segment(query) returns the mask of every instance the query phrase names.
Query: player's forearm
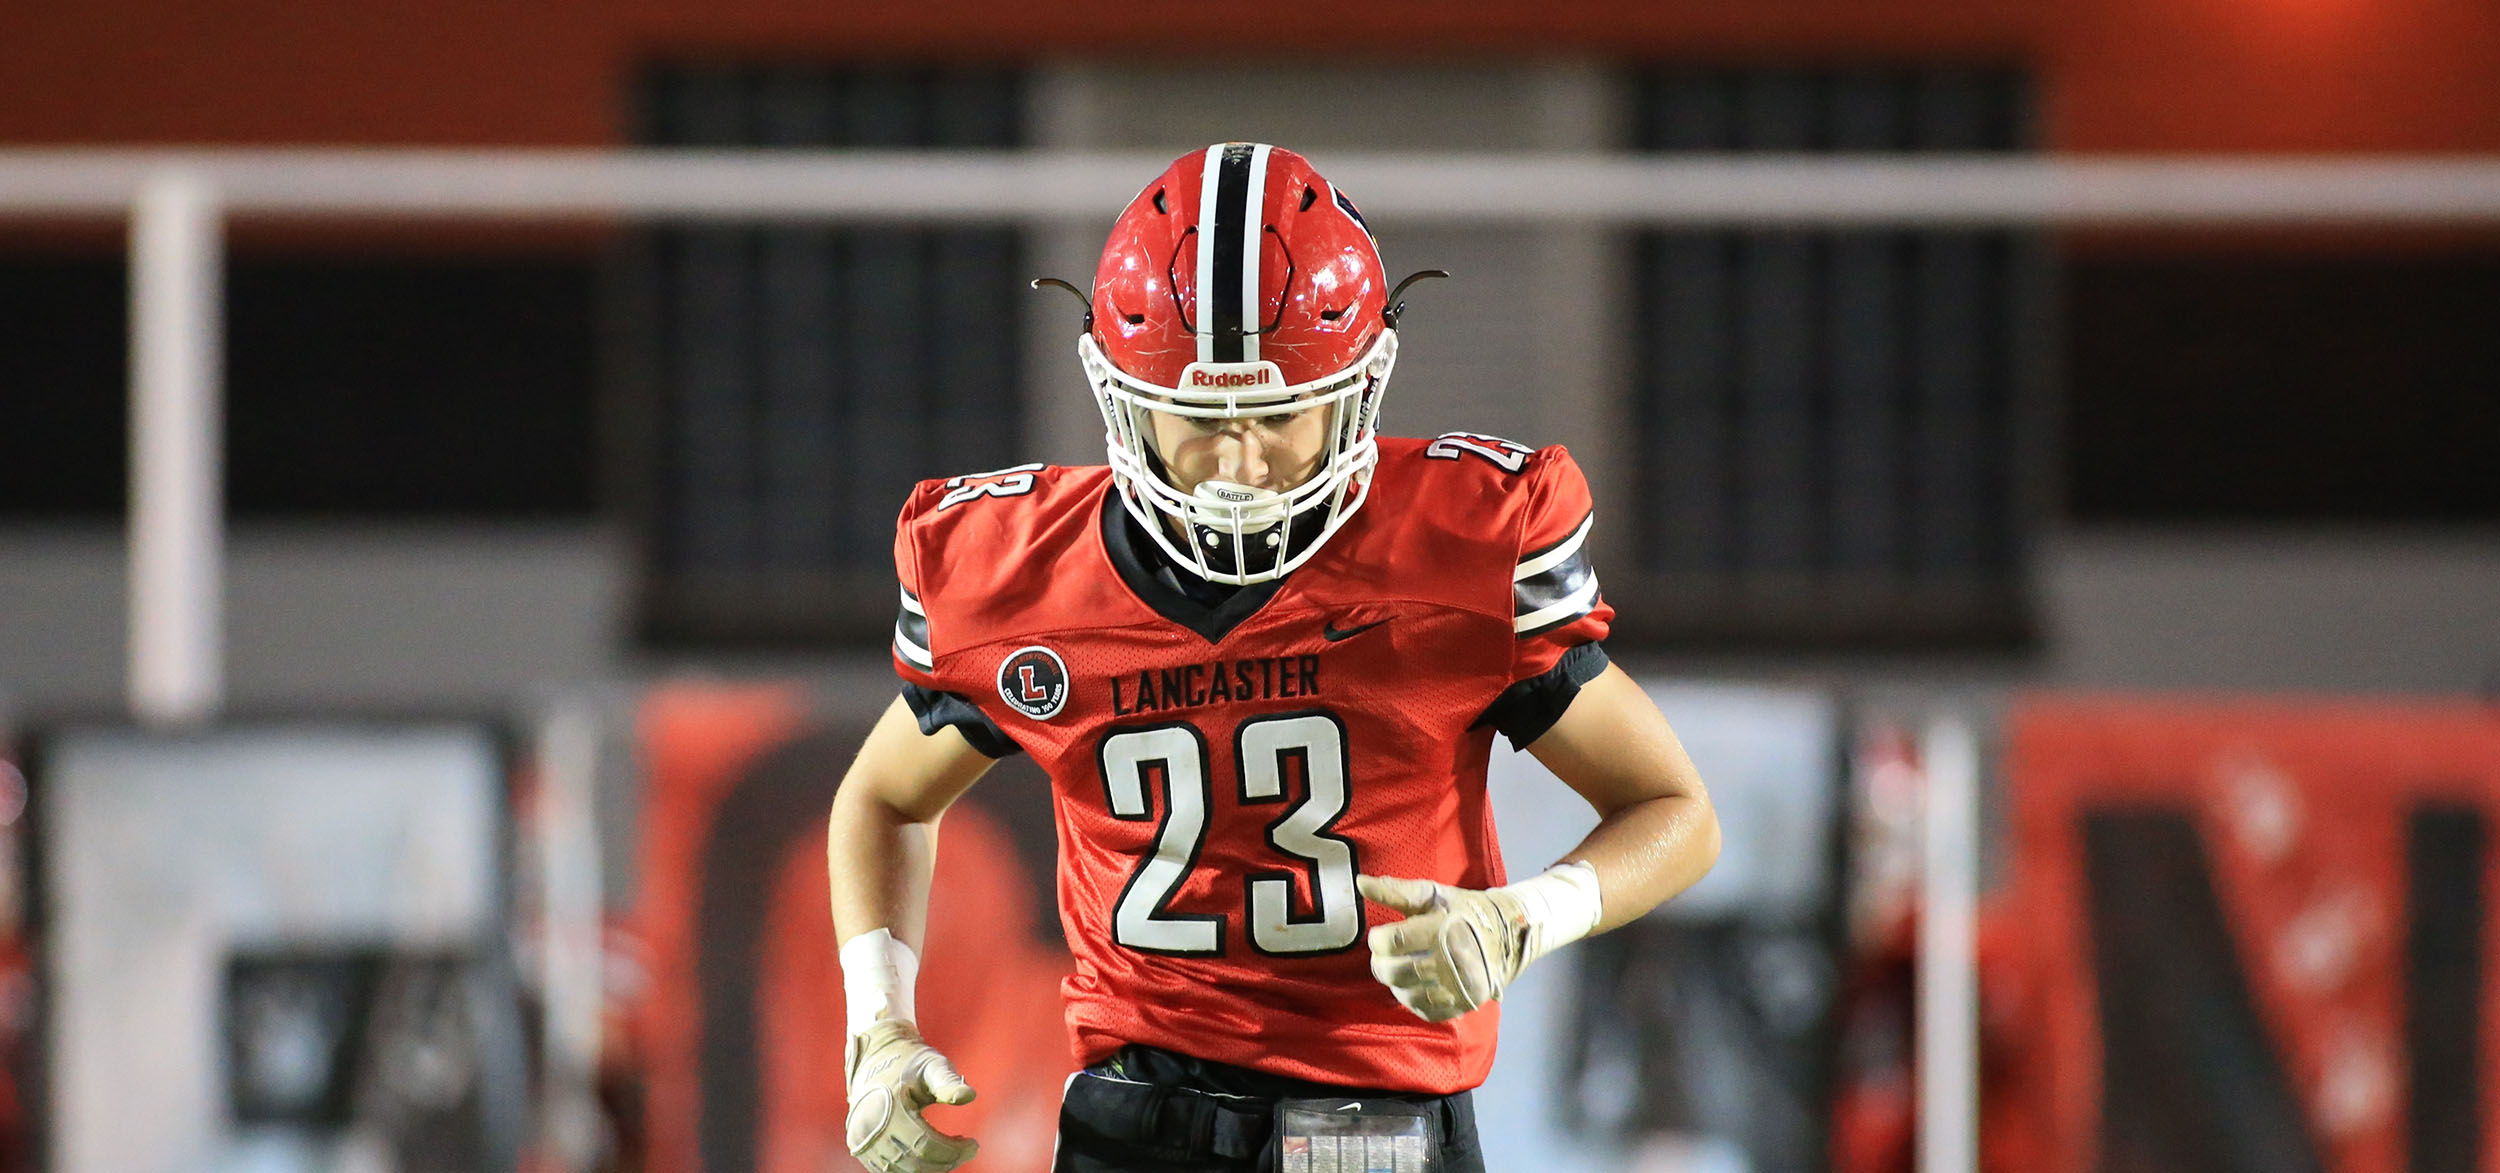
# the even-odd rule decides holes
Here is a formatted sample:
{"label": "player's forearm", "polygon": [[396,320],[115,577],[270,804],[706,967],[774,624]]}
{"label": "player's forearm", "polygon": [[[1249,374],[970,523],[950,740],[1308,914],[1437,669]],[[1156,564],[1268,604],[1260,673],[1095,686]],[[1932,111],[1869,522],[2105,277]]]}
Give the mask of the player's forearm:
{"label": "player's forearm", "polygon": [[828,852],[832,910],[839,943],[883,927],[917,952],[922,946],[937,843],[938,818],[915,819],[876,798],[871,787],[853,777],[837,793],[829,823]]}
{"label": "player's forearm", "polygon": [[1721,838],[1717,819],[1705,793],[1659,796],[1625,806],[1607,816],[1564,860],[1587,863],[1596,873],[1603,911],[1595,932],[1606,932],[1638,918],[1697,882],[1717,860]]}

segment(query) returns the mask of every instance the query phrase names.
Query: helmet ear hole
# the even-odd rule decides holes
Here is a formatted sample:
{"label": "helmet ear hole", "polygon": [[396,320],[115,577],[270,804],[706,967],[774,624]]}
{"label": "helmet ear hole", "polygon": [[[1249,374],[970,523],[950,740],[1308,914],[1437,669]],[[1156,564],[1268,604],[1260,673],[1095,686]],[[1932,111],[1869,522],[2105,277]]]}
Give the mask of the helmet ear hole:
{"label": "helmet ear hole", "polygon": [[1316,201],[1317,197],[1315,189],[1306,184],[1297,211],[1308,211]]}
{"label": "helmet ear hole", "polygon": [[1323,309],[1318,316],[1324,321],[1333,322],[1339,320],[1344,312],[1343,308]]}
{"label": "helmet ear hole", "polygon": [[1153,204],[1157,212],[1168,215],[1169,209],[1166,197],[1166,188],[1158,187],[1153,197]]}
{"label": "helmet ear hole", "polygon": [[1145,316],[1141,313],[1125,313],[1121,315],[1124,321],[1130,325],[1135,325],[1142,324]]}

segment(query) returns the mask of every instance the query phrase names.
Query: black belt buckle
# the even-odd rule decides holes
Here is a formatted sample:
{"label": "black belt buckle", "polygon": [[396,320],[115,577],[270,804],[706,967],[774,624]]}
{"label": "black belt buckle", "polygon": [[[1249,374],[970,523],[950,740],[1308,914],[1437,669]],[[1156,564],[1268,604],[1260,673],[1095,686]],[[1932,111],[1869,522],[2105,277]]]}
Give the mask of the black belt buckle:
{"label": "black belt buckle", "polygon": [[1435,1173],[1439,1169],[1436,1118],[1432,1108],[1394,1099],[1351,1096],[1281,1100],[1274,1106],[1278,1173]]}

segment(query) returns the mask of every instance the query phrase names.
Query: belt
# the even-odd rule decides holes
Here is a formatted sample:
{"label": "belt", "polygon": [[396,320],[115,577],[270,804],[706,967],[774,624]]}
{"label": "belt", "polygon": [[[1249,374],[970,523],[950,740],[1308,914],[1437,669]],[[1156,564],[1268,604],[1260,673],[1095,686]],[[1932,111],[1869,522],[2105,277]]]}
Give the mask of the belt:
{"label": "belt", "polygon": [[1146,1149],[1153,1159],[1172,1162],[1203,1162],[1213,1158],[1238,1161],[1260,1156],[1273,1130],[1273,1103],[1264,1099],[1224,1096],[1080,1071],[1068,1088],[1063,1107],[1065,1117],[1104,1138]]}

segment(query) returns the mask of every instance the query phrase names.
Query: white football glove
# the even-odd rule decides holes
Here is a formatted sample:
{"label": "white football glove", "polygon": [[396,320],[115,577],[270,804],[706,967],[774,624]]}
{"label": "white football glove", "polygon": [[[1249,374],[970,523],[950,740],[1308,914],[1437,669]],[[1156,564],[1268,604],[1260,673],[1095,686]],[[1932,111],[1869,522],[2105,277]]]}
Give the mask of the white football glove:
{"label": "white football glove", "polygon": [[974,1100],[975,1092],[943,1055],[922,1040],[912,1022],[881,1017],[847,1041],[845,1061],[849,1106],[845,1134],[850,1152],[874,1173],[944,1173],[968,1161],[979,1150],[976,1140],[941,1132],[923,1120],[922,1111],[933,1103],[960,1105]]}
{"label": "white football glove", "polygon": [[1488,890],[1465,889],[1422,879],[1357,876],[1357,888],[1364,897],[1408,916],[1399,922],[1374,928],[1369,935],[1373,973],[1409,1011],[1432,1023],[1456,1018],[1497,999],[1530,961],[1594,930],[1601,912],[1594,870],[1577,863],[1563,865],[1522,883]]}

